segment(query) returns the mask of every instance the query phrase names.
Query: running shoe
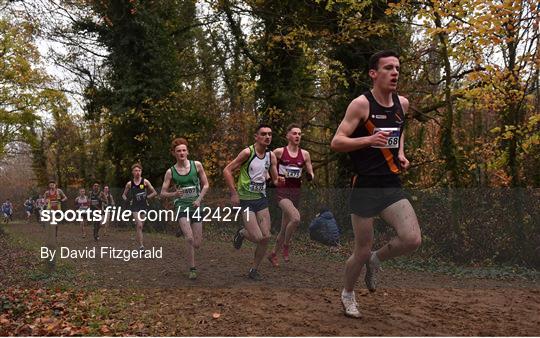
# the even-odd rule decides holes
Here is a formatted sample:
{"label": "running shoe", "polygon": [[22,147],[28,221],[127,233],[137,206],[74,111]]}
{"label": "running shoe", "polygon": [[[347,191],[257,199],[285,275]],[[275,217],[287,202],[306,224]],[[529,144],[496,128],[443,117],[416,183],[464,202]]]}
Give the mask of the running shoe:
{"label": "running shoe", "polygon": [[277,253],[272,252],[271,254],[267,256],[268,261],[269,260],[273,267],[278,267],[279,265],[279,260],[277,255],[275,254]]}
{"label": "running shoe", "polygon": [[242,228],[240,228],[236,233],[233,240],[233,244],[235,249],[240,249],[242,246],[242,242],[243,244],[244,237],[241,232]]}
{"label": "running shoe", "polygon": [[373,252],[372,255],[366,264],[366,272],[364,281],[365,281],[366,286],[370,292],[375,292],[376,290],[376,285],[377,281],[376,276],[377,272],[380,270],[380,266],[374,262],[373,262],[372,258],[373,256]]}
{"label": "running shoe", "polygon": [[189,272],[189,276],[187,277],[191,280],[195,280],[196,279],[198,275],[197,273],[197,269],[195,268],[191,268]]}
{"label": "running shoe", "polygon": [[285,262],[289,262],[289,246],[287,245],[283,245],[283,253],[282,251],[283,258]]}
{"label": "running shoe", "polygon": [[344,296],[346,295],[341,294],[341,300],[344,310],[345,316],[351,317],[354,318],[361,318],[361,315],[357,307],[357,304],[354,293],[353,291],[352,296],[353,297]]}
{"label": "running shoe", "polygon": [[263,279],[263,278],[259,272],[258,271],[258,270],[251,268],[248,274],[248,278],[253,279],[251,280],[259,281]]}

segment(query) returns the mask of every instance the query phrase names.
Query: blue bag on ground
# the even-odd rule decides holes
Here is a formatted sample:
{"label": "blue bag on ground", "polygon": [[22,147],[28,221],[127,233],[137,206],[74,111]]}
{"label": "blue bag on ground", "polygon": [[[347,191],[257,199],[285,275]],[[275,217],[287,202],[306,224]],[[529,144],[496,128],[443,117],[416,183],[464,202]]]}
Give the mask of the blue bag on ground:
{"label": "blue bag on ground", "polygon": [[340,234],[339,228],[335,219],[332,213],[328,209],[323,209],[316,217],[309,226],[310,237],[311,239],[326,245],[335,246],[339,244]]}

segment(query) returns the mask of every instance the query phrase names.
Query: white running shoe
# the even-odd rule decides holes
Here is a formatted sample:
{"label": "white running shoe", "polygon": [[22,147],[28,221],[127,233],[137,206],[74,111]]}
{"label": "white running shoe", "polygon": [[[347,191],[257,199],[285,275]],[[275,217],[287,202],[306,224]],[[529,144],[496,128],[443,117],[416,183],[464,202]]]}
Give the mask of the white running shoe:
{"label": "white running shoe", "polygon": [[344,308],[344,312],[346,316],[354,318],[361,318],[361,314],[357,308],[357,303],[356,301],[354,292],[353,291],[352,296],[353,297],[344,296],[342,292],[341,297],[342,304]]}
{"label": "white running shoe", "polygon": [[375,292],[376,290],[376,285],[377,281],[376,276],[377,272],[379,272],[380,268],[380,264],[377,264],[373,259],[374,252],[373,251],[370,257],[370,258],[366,263],[366,268],[365,279],[364,279],[366,286],[370,292]]}

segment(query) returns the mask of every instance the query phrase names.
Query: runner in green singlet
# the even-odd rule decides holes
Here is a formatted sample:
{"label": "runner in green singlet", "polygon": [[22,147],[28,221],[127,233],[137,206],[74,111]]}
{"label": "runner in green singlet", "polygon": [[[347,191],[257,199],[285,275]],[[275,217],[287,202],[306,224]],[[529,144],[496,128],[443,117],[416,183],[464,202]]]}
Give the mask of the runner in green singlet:
{"label": "runner in green singlet", "polygon": [[[257,245],[253,265],[247,276],[255,281],[263,279],[258,270],[259,266],[265,255],[270,237],[270,228],[271,224],[266,193],[266,182],[269,172],[274,185],[280,184],[284,179],[279,177],[276,169],[277,161],[275,154],[267,149],[272,139],[272,131],[269,125],[258,125],[255,135],[255,144],[246,148],[231,162],[224,168],[224,177],[231,194],[231,201],[234,206],[240,206],[243,210],[242,214],[244,223],[244,228],[239,229],[234,238],[234,247],[240,250],[244,237]],[[241,169],[236,188],[232,172]]]}
{"label": "runner in green singlet", "polygon": [[[186,241],[186,254],[187,261],[190,267],[189,274],[189,279],[197,279],[197,271],[195,261],[195,250],[200,247],[202,239],[202,223],[201,218],[202,210],[196,212],[209,188],[209,183],[202,164],[198,161],[188,160],[188,142],[183,138],[175,138],[171,144],[171,153],[176,159],[176,164],[166,171],[164,180],[161,191],[161,196],[169,198],[175,198],[174,203],[175,215],[178,220]],[[175,191],[170,192],[171,182],[176,187]]]}

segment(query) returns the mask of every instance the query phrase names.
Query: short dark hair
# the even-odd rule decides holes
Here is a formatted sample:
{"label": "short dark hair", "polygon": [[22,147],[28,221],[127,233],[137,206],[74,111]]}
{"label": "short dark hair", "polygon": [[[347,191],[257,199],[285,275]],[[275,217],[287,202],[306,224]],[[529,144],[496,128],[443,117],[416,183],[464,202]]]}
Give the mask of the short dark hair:
{"label": "short dark hair", "polygon": [[369,60],[368,67],[369,65],[368,71],[373,69],[374,70],[378,70],[379,62],[380,58],[391,57],[395,57],[399,59],[399,54],[396,52],[392,50],[384,50],[376,53],[371,56]]}
{"label": "short dark hair", "polygon": [[259,124],[256,129],[255,131],[256,135],[258,133],[260,129],[264,128],[268,128],[272,129],[270,125],[262,123],[263,124]]}
{"label": "short dark hair", "polygon": [[137,162],[138,163],[134,163],[131,167],[131,171],[132,170],[135,168],[140,168],[138,169],[143,170],[142,166],[141,164]]}
{"label": "short dark hair", "polygon": [[287,133],[293,129],[294,128],[302,129],[300,128],[302,127],[298,124],[296,123],[292,123],[288,125],[286,129]]}

